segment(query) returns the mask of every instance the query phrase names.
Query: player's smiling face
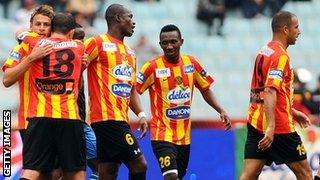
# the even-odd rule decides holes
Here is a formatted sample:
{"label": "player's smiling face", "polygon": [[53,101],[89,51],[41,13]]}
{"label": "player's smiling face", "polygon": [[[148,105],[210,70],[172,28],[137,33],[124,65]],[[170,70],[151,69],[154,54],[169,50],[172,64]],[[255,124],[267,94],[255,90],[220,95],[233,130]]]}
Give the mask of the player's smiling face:
{"label": "player's smiling face", "polygon": [[162,32],[160,36],[160,41],[159,43],[163,51],[165,56],[169,61],[173,62],[177,62],[178,59],[179,61],[180,51],[180,47],[181,47],[183,43],[183,39],[180,37],[178,32],[176,31],[171,31],[167,32]]}
{"label": "player's smiling face", "polygon": [[34,16],[33,20],[30,25],[30,30],[39,34],[40,35],[48,36],[50,35],[51,27],[51,20],[48,16],[40,15],[42,14],[38,14]]}

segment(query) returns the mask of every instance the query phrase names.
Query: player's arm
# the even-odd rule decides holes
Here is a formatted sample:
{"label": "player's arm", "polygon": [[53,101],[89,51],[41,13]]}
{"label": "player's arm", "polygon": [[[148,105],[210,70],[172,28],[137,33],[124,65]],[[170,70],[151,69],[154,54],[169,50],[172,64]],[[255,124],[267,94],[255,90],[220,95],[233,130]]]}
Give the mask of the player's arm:
{"label": "player's arm", "polygon": [[298,122],[301,127],[305,128],[311,125],[311,122],[307,115],[302,112],[297,110],[293,108],[292,107],[293,119],[297,122]]}
{"label": "player's arm", "polygon": [[42,58],[51,53],[52,49],[52,45],[49,43],[41,46],[38,45],[31,51],[32,52],[25,57],[24,57],[20,60],[21,62],[15,66],[10,68],[7,68],[4,72],[3,79],[3,83],[5,87],[9,87],[13,85],[14,83],[18,81],[21,76],[26,72],[35,60]]}
{"label": "player's arm", "polygon": [[258,147],[262,150],[264,150],[270,147],[273,141],[274,136],[275,122],[275,111],[277,99],[277,91],[275,88],[271,87],[267,87],[264,91],[264,102],[265,114],[267,123],[267,127],[263,139],[259,142]]}
{"label": "player's arm", "polygon": [[87,61],[86,59],[85,67],[86,67],[93,61],[95,61],[99,59],[98,56],[99,52],[98,51],[98,45],[97,41],[95,37],[91,37],[89,38],[84,41],[85,52],[86,56],[85,54]]}
{"label": "player's arm", "polygon": [[230,119],[225,110],[220,106],[215,97],[212,91],[211,92],[210,88],[209,88],[201,92],[202,96],[206,102],[220,114],[220,118],[221,120],[225,125],[225,130],[226,130],[230,129],[231,125]]}
{"label": "player's arm", "polygon": [[129,106],[132,111],[139,117],[139,130],[141,130],[141,136],[140,134],[139,139],[143,138],[146,134],[148,130],[148,125],[146,117],[146,115],[143,110],[141,106],[141,104],[140,99],[136,90],[134,86],[133,85],[131,92],[130,101]]}

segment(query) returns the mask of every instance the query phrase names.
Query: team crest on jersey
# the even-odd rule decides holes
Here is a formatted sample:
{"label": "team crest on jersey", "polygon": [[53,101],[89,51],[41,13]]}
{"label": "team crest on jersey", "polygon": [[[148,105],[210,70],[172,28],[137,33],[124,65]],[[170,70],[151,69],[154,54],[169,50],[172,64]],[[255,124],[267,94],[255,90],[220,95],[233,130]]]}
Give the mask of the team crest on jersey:
{"label": "team crest on jersey", "polygon": [[168,68],[157,68],[156,71],[156,77],[158,78],[162,78],[171,76],[170,69]]}
{"label": "team crest on jersey", "polygon": [[128,60],[126,54],[122,53],[121,55],[121,59],[123,63],[128,64]]}
{"label": "team crest on jersey", "polygon": [[137,74],[137,82],[141,84],[144,82],[145,78],[144,74],[140,72]]}
{"label": "team crest on jersey", "polygon": [[16,61],[20,60],[21,56],[21,53],[20,53],[16,51],[12,51],[10,54],[10,58],[11,58],[15,61]]}
{"label": "team crest on jersey", "polygon": [[169,91],[166,96],[167,100],[171,103],[178,104],[182,104],[186,102],[190,101],[191,97],[191,89],[188,87],[177,86],[177,87]]}
{"label": "team crest on jersey", "polygon": [[131,66],[124,64],[121,64],[117,65],[117,66],[113,68],[113,74],[117,79],[122,80],[128,81],[132,80],[132,78],[133,68]]}
{"label": "team crest on jersey", "polygon": [[117,47],[116,44],[112,43],[104,42],[103,41],[102,46],[103,51],[113,51],[113,52],[117,51]]}
{"label": "team crest on jersey", "polygon": [[283,72],[281,70],[277,69],[271,69],[269,73],[269,78],[273,79],[277,79],[282,80],[283,78]]}
{"label": "team crest on jersey", "polygon": [[124,98],[129,98],[130,96],[132,87],[128,84],[124,83],[115,83],[117,84],[113,84],[111,88],[112,88],[112,90],[113,94],[114,94],[119,97]]}
{"label": "team crest on jersey", "polygon": [[176,78],[174,79],[176,84],[179,85],[183,84],[183,80],[181,76],[176,76],[178,77],[174,77]]}
{"label": "team crest on jersey", "polygon": [[190,106],[176,106],[178,107],[170,108],[166,109],[166,117],[167,117],[174,120],[184,119],[188,119],[190,116],[191,110]]}
{"label": "team crest on jersey", "polygon": [[184,73],[187,74],[192,73],[196,70],[195,69],[193,64],[189,65],[185,65],[184,68]]}

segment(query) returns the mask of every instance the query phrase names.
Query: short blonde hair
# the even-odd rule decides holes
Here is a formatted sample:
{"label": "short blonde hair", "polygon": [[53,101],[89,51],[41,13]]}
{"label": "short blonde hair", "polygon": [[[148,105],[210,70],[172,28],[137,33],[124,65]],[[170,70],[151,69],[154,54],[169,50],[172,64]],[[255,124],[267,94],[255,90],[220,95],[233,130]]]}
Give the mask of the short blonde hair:
{"label": "short blonde hair", "polygon": [[44,15],[42,16],[46,16],[48,17],[52,20],[54,16],[54,12],[52,7],[48,5],[39,5],[41,6],[36,7],[31,15],[30,19],[30,23],[32,23],[35,16],[39,14]]}

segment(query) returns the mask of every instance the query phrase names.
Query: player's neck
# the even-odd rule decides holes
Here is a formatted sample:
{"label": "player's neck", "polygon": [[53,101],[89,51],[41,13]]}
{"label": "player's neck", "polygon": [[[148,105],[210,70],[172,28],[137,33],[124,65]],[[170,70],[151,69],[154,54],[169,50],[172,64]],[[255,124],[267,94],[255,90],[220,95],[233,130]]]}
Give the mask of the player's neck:
{"label": "player's neck", "polygon": [[174,64],[178,64],[180,59],[180,56],[174,57],[169,57],[165,56],[165,58],[169,63]]}
{"label": "player's neck", "polygon": [[272,39],[272,41],[278,42],[284,49],[287,49],[288,45],[288,44],[285,38],[281,36],[275,35],[274,35]]}
{"label": "player's neck", "polygon": [[57,38],[66,39],[67,37],[68,36],[58,33],[54,33],[56,32],[52,33],[50,37],[53,38]]}
{"label": "player's neck", "polygon": [[124,35],[119,31],[115,31],[111,29],[110,30],[109,29],[107,33],[110,35],[114,38],[118,40],[123,42],[124,39]]}

